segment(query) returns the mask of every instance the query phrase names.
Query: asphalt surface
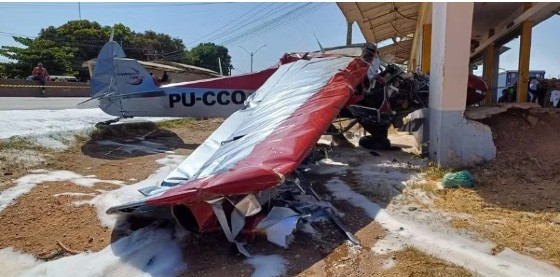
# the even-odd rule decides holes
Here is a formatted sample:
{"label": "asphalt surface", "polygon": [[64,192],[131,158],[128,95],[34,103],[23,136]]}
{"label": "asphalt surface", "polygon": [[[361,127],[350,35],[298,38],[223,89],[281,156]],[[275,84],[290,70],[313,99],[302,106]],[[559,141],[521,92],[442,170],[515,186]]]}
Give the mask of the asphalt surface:
{"label": "asphalt surface", "polygon": [[90,98],[84,97],[17,97],[0,97],[0,110],[37,110],[44,109],[51,110],[72,109],[77,108],[76,105]]}

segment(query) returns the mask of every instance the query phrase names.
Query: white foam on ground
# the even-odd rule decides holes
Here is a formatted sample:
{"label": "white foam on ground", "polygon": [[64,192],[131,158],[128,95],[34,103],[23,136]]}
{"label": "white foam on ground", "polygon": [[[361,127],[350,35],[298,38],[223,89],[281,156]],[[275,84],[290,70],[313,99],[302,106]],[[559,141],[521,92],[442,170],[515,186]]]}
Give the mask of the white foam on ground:
{"label": "white foam on ground", "polygon": [[[94,276],[175,276],[186,270],[181,247],[181,241],[189,234],[185,231],[176,229],[151,227],[146,227],[131,233],[129,236],[120,239],[98,252],[87,252],[46,262],[36,260],[32,255],[16,252],[10,248],[0,249],[0,276]],[[113,227],[118,216],[108,215],[104,212],[111,206],[116,205],[143,198],[137,189],[152,185],[156,185],[183,160],[184,156],[170,155],[156,162],[162,166],[146,179],[138,183],[129,186],[123,185],[119,189],[111,191],[103,191],[91,200],[83,202],[96,206],[102,225]],[[90,186],[96,182],[94,176],[84,176],[71,172],[51,172],[44,170],[34,170],[31,174],[18,179],[23,184],[36,184],[45,181],[62,179],[83,185]],[[260,268],[260,272],[282,272],[274,262],[274,259],[262,259],[256,258],[256,266],[272,266],[272,271]],[[81,196],[90,194],[72,193],[68,192],[55,195]],[[19,192],[24,193],[20,186]]]}
{"label": "white foam on ground", "polygon": [[0,250],[0,276],[66,276],[70,277],[79,276],[175,276],[186,270],[186,265],[183,260],[182,250],[174,234],[174,230],[147,227],[134,232],[129,236],[120,239],[98,252],[87,252],[47,262],[36,261],[31,255],[16,252],[9,248]]}
{"label": "white foam on ground", "polygon": [[93,126],[98,122],[109,120],[115,117],[106,114],[101,110],[96,108],[94,109],[77,109],[55,110],[22,110],[0,111],[0,138],[8,138],[14,136],[28,136],[53,133],[58,133],[70,131],[78,131]]}
{"label": "white foam on ground", "polygon": [[112,146],[116,147],[115,151],[121,151],[131,154],[129,153],[137,152],[150,154],[165,153],[173,153],[173,151],[168,151],[166,147],[162,144],[148,141],[141,141],[137,143],[123,143],[107,140],[102,140],[97,143],[100,145],[108,146]]}
{"label": "white foam on ground", "polygon": [[29,174],[15,180],[16,185],[1,192],[0,195],[0,212],[9,205],[13,203],[17,198],[33,189],[37,185],[45,182],[66,181],[83,186],[90,187],[100,182],[120,185],[124,182],[113,180],[103,180],[95,178],[95,176],[85,176],[69,171],[56,171],[34,170]]}
{"label": "white foam on ground", "polygon": [[32,255],[19,252],[13,250],[10,246],[9,248],[0,249],[0,276],[20,276],[24,272],[42,263],[43,262],[39,261]]}
{"label": "white foam on ground", "polygon": [[560,276],[560,270],[549,264],[518,253],[509,249],[503,251],[497,255],[492,255],[493,243],[475,240],[462,236],[455,230],[451,228],[441,229],[441,225],[431,230],[429,224],[418,224],[393,217],[387,211],[371,201],[365,196],[355,192],[341,180],[333,178],[326,185],[336,199],[344,200],[356,207],[363,209],[366,214],[387,229],[389,233],[374,249],[392,248],[392,251],[397,250],[404,245],[410,245],[439,258],[466,268],[483,276]]}
{"label": "white foam on ground", "polygon": [[56,194],[52,195],[55,197],[64,196],[76,197],[89,196],[94,196],[98,194],[94,193],[86,193],[70,192],[67,192],[63,193]]}
{"label": "white foam on ground", "polygon": [[309,173],[321,175],[341,175],[345,174],[348,168],[348,164],[340,162],[335,161],[329,158],[324,158],[324,159],[317,161],[316,164],[311,165],[307,166],[308,170],[307,172]]}
{"label": "white foam on ground", "polygon": [[125,186],[115,190],[101,192],[101,194],[88,201],[74,203],[77,205],[88,203],[95,206],[100,221],[102,225],[112,228],[115,226],[117,215],[110,215],[106,214],[106,210],[113,206],[123,204],[134,201],[140,200],[146,198],[137,190],[146,187],[159,185],[161,181],[184,160],[185,156],[175,155],[169,155],[164,158],[155,161],[162,166],[144,180],[134,184]]}
{"label": "white foam on ground", "polygon": [[246,262],[254,267],[254,271],[251,276],[254,277],[275,277],[282,276],[286,275],[287,271],[287,266],[288,262],[282,257],[278,255],[256,255],[247,259]]}
{"label": "white foam on ground", "polygon": [[[94,128],[96,123],[116,118],[106,114],[99,108],[92,109],[75,109],[53,110],[20,110],[0,111],[0,139],[9,138],[13,136],[19,136],[28,138],[35,143],[48,148],[57,149],[65,149],[69,143],[74,140],[74,135],[78,133],[87,133]],[[123,119],[119,123],[127,122],[150,121],[161,121],[173,119],[174,118],[152,117],[143,117],[136,119]]]}

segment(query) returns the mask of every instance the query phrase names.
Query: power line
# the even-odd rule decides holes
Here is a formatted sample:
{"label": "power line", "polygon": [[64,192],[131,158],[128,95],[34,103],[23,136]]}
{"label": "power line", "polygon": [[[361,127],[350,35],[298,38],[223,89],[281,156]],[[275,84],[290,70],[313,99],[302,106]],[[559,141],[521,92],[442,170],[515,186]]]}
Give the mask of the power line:
{"label": "power line", "polygon": [[196,41],[192,43],[187,44],[190,45],[198,43],[202,41],[207,37],[212,35],[221,30],[225,27],[231,24],[232,24],[238,20],[239,20],[254,10],[258,8],[264,4],[265,3],[260,3],[260,4],[253,8],[248,11],[242,15],[231,21],[223,25],[212,32],[202,37]]}
{"label": "power line", "polygon": [[[99,3],[91,2],[86,3],[92,6],[96,6],[100,8],[120,8],[143,7],[170,7],[193,6],[220,5],[223,4],[239,4],[235,2],[212,2],[190,3],[161,3],[157,2],[149,3],[151,2],[133,3],[119,3],[103,2]],[[50,8],[64,6],[72,6],[76,3],[27,3],[23,2],[21,3],[0,3],[0,7],[5,8],[43,8],[47,7]]]}
{"label": "power line", "polygon": [[[221,32],[212,36],[212,37],[208,38],[207,41],[212,41],[225,35],[233,33],[238,31],[249,24],[251,24],[255,22],[255,21],[263,18],[271,12],[275,10],[273,7],[276,3],[272,3],[255,12],[253,15],[246,19],[225,29],[221,30]],[[254,17],[260,14],[258,13],[263,13],[263,12],[268,9],[265,14],[257,18]]]}
{"label": "power line", "polygon": [[0,35],[15,37],[19,37],[32,38],[36,38],[35,36],[31,36],[19,34],[12,33],[8,32],[0,31]]}
{"label": "power line", "polygon": [[[237,33],[244,32],[244,28],[250,28],[250,25],[254,24],[261,20],[274,16],[282,12],[281,8],[288,3],[283,3],[275,8],[271,9],[257,18],[253,18],[249,21],[240,26],[240,24],[233,26],[221,33],[209,39],[210,40],[220,39],[221,38],[234,35]],[[284,9],[292,8],[290,7],[298,6],[298,3],[293,3]],[[293,9],[297,9],[300,7],[296,7]]]}
{"label": "power line", "polygon": [[221,41],[221,44],[230,44],[235,42],[239,42],[239,40],[244,39],[255,36],[264,32],[272,30],[290,23],[294,20],[305,15],[307,15],[314,10],[318,10],[318,9],[321,4],[315,5],[312,3],[308,3],[302,6],[288,11],[259,25],[252,28],[238,35],[227,38]]}
{"label": "power line", "polygon": [[250,33],[265,27],[273,22],[277,22],[280,20],[287,20],[286,16],[296,11],[301,10],[310,4],[308,3],[301,6],[296,6],[295,8],[292,4],[293,9],[285,11],[281,14],[280,15],[269,20],[252,27],[252,28],[245,30],[239,34],[233,35],[225,38],[221,38],[224,39],[221,41],[226,41],[233,38],[234,37],[240,37],[248,33]]}

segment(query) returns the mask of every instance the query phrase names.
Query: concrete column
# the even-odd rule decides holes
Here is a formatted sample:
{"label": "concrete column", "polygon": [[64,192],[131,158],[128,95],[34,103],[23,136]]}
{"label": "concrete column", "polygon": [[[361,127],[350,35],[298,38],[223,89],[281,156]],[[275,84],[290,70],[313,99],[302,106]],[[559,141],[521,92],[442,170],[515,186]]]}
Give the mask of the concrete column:
{"label": "concrete column", "polygon": [[487,84],[489,89],[486,97],[484,101],[484,105],[489,105],[493,103],[494,95],[493,78],[494,80],[494,70],[495,66],[494,65],[496,53],[495,44],[491,43],[485,50],[484,62],[483,69],[483,77]]}
{"label": "concrete column", "polygon": [[[519,52],[518,77],[517,98],[517,102],[527,102],[528,100],[529,69],[530,59],[531,40],[532,32],[533,22],[529,21],[524,21],[521,25],[520,48]],[[531,7],[531,3],[525,3],[524,8],[526,11]]]}
{"label": "concrete column", "polygon": [[429,118],[429,131],[430,135],[429,146],[430,157],[440,165],[453,167],[462,165],[464,153],[463,147],[475,141],[467,141],[468,137],[464,137],[463,134],[467,121],[463,116],[466,104],[466,97],[469,68],[471,34],[474,3],[456,3],[434,2],[432,16],[431,65],[430,73]]}
{"label": "concrete column", "polygon": [[423,26],[422,37],[422,54],[421,67],[421,71],[425,73],[429,73],[430,69],[431,55],[432,31],[432,26],[431,24],[427,24]]}

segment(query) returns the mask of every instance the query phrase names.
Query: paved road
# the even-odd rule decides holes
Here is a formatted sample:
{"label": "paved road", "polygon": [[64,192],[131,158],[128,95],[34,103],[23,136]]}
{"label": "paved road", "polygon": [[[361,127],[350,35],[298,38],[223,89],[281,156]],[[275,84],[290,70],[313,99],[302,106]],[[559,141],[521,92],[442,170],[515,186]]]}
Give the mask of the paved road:
{"label": "paved road", "polygon": [[77,108],[76,105],[90,98],[80,97],[13,97],[0,97],[0,110],[29,110],[46,109],[51,110],[70,109]]}

